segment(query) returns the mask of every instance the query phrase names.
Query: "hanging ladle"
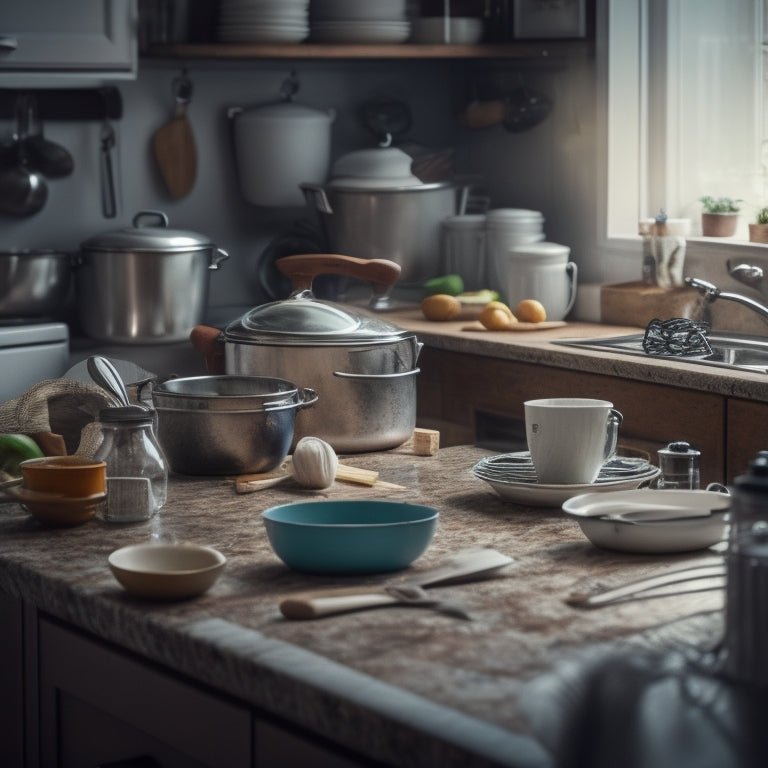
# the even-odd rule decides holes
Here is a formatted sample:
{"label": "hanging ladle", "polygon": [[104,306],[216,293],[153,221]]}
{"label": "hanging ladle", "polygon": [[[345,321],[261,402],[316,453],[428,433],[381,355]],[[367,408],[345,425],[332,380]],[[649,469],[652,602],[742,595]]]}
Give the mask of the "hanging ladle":
{"label": "hanging ladle", "polygon": [[26,147],[28,128],[29,96],[20,95],[16,103],[16,128],[10,148],[14,157],[12,162],[0,171],[0,213],[23,217],[35,214],[41,210],[48,198],[48,189],[44,178],[29,166]]}

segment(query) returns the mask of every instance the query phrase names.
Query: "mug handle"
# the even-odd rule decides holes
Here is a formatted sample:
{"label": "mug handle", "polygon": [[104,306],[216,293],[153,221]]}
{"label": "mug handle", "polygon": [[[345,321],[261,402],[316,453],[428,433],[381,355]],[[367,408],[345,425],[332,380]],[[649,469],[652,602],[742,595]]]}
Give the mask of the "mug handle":
{"label": "mug handle", "polygon": [[577,297],[577,278],[578,270],[576,262],[568,262],[566,265],[566,272],[568,276],[570,287],[570,293],[568,303],[562,317],[566,317],[573,307]]}
{"label": "mug handle", "polygon": [[618,440],[618,432],[623,420],[623,415],[617,410],[612,408],[609,413],[607,423],[607,433],[604,454],[604,460],[608,460],[614,456],[616,451]]}

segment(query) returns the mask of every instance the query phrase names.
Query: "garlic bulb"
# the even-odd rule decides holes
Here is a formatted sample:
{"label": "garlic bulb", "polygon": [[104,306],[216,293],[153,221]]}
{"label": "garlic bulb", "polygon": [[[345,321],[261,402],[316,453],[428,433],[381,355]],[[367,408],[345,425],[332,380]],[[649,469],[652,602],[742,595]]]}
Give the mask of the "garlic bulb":
{"label": "garlic bulb", "polygon": [[333,484],[338,465],[338,458],[333,448],[320,438],[308,436],[300,439],[295,447],[292,459],[293,474],[297,482],[306,488],[321,489],[327,488]]}

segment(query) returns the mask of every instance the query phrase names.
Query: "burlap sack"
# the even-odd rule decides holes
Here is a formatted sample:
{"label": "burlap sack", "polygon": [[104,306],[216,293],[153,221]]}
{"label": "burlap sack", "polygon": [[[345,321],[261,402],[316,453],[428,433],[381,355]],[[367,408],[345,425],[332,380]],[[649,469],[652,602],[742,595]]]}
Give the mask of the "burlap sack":
{"label": "burlap sack", "polygon": [[63,378],[41,381],[16,398],[0,403],[0,433],[16,433],[27,434],[35,439],[47,455],[59,455],[77,453],[92,455],[100,439],[100,430],[92,427],[101,409],[120,404],[99,385]]}

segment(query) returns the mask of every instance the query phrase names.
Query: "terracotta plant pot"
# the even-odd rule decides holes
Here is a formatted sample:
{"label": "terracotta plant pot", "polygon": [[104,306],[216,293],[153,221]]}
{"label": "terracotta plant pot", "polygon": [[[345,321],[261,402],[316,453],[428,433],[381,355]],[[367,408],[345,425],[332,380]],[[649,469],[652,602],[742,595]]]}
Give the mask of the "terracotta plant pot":
{"label": "terracotta plant pot", "polygon": [[702,234],[706,237],[732,237],[735,233],[738,221],[738,213],[702,213]]}
{"label": "terracotta plant pot", "polygon": [[768,224],[759,224],[749,223],[749,240],[752,242],[768,244]]}

